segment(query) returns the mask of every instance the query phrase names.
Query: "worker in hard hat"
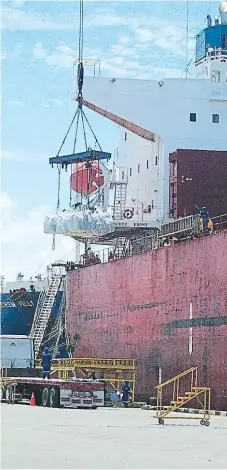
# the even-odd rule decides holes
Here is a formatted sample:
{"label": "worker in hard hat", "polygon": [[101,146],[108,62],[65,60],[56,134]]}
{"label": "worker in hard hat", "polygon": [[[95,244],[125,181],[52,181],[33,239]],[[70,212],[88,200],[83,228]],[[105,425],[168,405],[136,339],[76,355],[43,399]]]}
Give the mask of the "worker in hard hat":
{"label": "worker in hard hat", "polygon": [[46,379],[50,379],[51,363],[51,355],[49,351],[48,347],[45,347],[43,352],[42,355],[42,367],[43,379],[48,378]]}

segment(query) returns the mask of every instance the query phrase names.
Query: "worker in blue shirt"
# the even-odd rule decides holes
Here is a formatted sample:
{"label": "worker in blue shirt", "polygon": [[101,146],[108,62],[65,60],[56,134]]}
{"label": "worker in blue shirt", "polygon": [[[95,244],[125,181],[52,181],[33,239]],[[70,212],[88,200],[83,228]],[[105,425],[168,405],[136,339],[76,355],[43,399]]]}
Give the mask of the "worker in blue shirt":
{"label": "worker in blue shirt", "polygon": [[43,352],[42,355],[42,365],[43,379],[48,378],[46,379],[50,379],[51,363],[51,355],[49,351],[48,347],[45,347]]}
{"label": "worker in blue shirt", "polygon": [[130,400],[131,390],[130,386],[129,381],[126,380],[123,384],[122,389],[122,401],[125,407],[128,407],[128,404]]}
{"label": "worker in blue shirt", "polygon": [[209,213],[206,207],[204,205],[200,211],[200,217],[202,218],[203,224],[203,232],[206,233],[208,229],[208,225],[210,217]]}

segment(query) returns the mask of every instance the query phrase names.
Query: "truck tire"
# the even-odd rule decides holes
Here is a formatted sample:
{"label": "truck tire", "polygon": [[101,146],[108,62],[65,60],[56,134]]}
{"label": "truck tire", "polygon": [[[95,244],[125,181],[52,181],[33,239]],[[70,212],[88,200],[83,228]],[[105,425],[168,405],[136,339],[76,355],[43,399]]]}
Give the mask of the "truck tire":
{"label": "truck tire", "polygon": [[42,404],[42,392],[40,390],[36,390],[35,393],[35,400],[36,406],[41,406]]}
{"label": "truck tire", "polygon": [[54,408],[59,407],[60,402],[59,399],[59,390],[56,388],[51,388],[49,398],[50,403],[50,407]]}
{"label": "truck tire", "polygon": [[42,392],[42,406],[44,407],[48,407],[49,405],[50,399],[49,401],[50,396],[49,398],[50,393],[49,395],[49,390],[47,387],[43,389]]}

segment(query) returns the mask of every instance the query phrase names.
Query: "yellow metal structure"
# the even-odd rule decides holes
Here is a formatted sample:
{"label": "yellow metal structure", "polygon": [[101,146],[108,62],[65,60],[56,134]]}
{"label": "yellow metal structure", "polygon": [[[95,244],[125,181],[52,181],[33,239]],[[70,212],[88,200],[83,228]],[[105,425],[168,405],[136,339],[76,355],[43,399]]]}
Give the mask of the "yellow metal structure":
{"label": "yellow metal structure", "polygon": [[[200,424],[203,425],[209,426],[210,414],[210,388],[206,387],[198,387],[198,367],[191,367],[191,368],[155,387],[157,390],[157,398],[156,417],[158,420],[159,424],[164,424],[164,420],[169,418],[176,419],[181,419],[183,416],[170,416],[170,414],[196,398],[202,407],[203,413],[203,418],[194,416],[185,416],[182,418],[200,419]],[[172,400],[169,406],[163,406],[163,391],[168,387],[172,387]],[[182,381],[186,378],[189,391],[186,391],[183,396],[180,391],[182,387]]]}
{"label": "yellow metal structure", "polygon": [[7,367],[1,367],[0,385],[1,388],[5,386],[8,383],[9,379],[7,376]]}
{"label": "yellow metal structure", "polygon": [[[128,380],[131,386],[132,394],[132,401],[134,401],[135,393],[135,372],[136,368],[134,359],[119,359],[87,358],[70,358],[66,359],[52,359],[52,370],[51,375],[57,373],[57,378],[66,380],[70,377],[78,375],[77,371],[80,371],[84,377],[86,375],[86,371],[94,371],[99,373],[99,377],[105,380],[111,387],[115,391],[119,390],[123,381]],[[41,361],[37,360],[37,367],[41,368]]]}

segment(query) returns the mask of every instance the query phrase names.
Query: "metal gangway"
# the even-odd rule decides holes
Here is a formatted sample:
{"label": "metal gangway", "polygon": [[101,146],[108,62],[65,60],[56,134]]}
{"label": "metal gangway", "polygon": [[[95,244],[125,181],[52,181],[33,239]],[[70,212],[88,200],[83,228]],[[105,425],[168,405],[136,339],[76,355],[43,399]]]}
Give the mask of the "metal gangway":
{"label": "metal gangway", "polygon": [[62,270],[52,266],[50,267],[43,289],[40,293],[38,301],[36,308],[32,326],[30,335],[34,340],[34,344],[35,360],[38,356],[39,352],[50,317],[53,307],[55,302],[56,296],[59,290],[63,275]]}

